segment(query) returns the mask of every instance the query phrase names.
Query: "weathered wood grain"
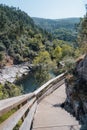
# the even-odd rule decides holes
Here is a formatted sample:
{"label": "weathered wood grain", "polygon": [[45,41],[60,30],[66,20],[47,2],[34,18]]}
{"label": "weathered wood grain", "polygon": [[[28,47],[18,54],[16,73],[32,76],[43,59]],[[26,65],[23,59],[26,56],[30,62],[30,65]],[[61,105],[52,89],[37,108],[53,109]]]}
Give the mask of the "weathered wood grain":
{"label": "weathered wood grain", "polygon": [[43,85],[33,93],[36,95],[37,95],[42,91],[49,85],[52,83],[53,83],[59,79],[64,77],[63,76],[66,74],[64,73],[50,80],[46,83]]}
{"label": "weathered wood grain", "polygon": [[38,100],[38,103],[44,98],[53,92],[59,87],[63,84],[64,84],[64,79],[60,81],[59,82],[52,86],[47,88],[45,92],[41,95],[39,96],[37,102]]}
{"label": "weathered wood grain", "polygon": [[[34,92],[32,93],[19,96],[3,100],[0,101],[0,116],[1,116],[12,109],[18,107],[18,105],[20,109],[18,110],[6,120],[0,125],[0,130],[12,130],[16,125],[21,118],[22,118],[23,122],[20,128],[18,129],[21,130],[30,130],[34,116],[35,110],[36,112],[37,104],[38,102],[45,97],[51,93],[60,86],[64,83],[65,73],[62,74],[50,80]],[[26,115],[27,111],[28,113],[26,117],[26,119],[24,115]],[[29,109],[29,113],[28,111]]]}
{"label": "weathered wood grain", "polygon": [[16,112],[12,115],[5,121],[0,125],[0,130],[12,130],[16,125],[21,118],[25,113],[33,104],[35,102],[36,98],[33,99],[26,104],[22,107]]}
{"label": "weathered wood grain", "polygon": [[33,93],[29,93],[31,94],[27,94],[15,97],[6,99],[0,101],[0,116],[1,116],[5,113],[9,111],[19,105],[27,100],[32,98],[34,95]]}
{"label": "weathered wood grain", "polygon": [[34,116],[34,114],[36,110],[37,106],[37,102],[36,101],[30,110],[27,116],[24,121],[19,130],[30,130],[31,126]]}

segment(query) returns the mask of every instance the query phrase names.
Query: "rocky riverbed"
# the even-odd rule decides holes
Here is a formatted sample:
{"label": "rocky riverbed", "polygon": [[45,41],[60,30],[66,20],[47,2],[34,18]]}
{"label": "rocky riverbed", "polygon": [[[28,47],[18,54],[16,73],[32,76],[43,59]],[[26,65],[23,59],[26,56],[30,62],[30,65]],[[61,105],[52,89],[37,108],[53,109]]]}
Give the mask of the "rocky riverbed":
{"label": "rocky riverbed", "polygon": [[14,82],[18,79],[22,77],[23,75],[27,75],[29,73],[31,66],[28,62],[26,63],[24,63],[20,65],[7,66],[2,69],[0,69],[0,83],[3,84],[7,81],[13,83]]}

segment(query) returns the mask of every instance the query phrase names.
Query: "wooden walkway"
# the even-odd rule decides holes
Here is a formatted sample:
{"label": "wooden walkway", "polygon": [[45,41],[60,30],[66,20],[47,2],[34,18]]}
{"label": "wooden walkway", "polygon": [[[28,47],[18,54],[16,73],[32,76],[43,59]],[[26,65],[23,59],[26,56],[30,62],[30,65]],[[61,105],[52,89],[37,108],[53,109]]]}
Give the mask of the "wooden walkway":
{"label": "wooden walkway", "polygon": [[77,120],[71,115],[63,109],[60,106],[60,104],[64,102],[66,98],[65,89],[65,85],[62,85],[62,86],[58,88],[58,89],[48,96],[43,99],[38,105],[37,107],[36,114],[35,114],[33,123],[32,130],[80,130],[80,126]]}
{"label": "wooden walkway", "polygon": [[[22,123],[20,127],[17,129],[22,130],[30,130],[32,125],[32,130],[80,130],[80,126],[78,122],[75,118],[70,115],[70,114],[60,107],[60,104],[64,102],[66,98],[64,81],[66,73],[64,73],[50,80],[43,85],[38,89],[32,93],[19,96],[2,100],[0,100],[0,117],[2,116],[14,108],[17,111],[10,116],[4,121],[0,124],[0,130],[13,130],[20,120],[21,119],[22,119]],[[37,102],[41,101],[40,102],[40,103]],[[33,121],[33,126],[32,124]],[[48,95],[50,96],[47,96]]]}

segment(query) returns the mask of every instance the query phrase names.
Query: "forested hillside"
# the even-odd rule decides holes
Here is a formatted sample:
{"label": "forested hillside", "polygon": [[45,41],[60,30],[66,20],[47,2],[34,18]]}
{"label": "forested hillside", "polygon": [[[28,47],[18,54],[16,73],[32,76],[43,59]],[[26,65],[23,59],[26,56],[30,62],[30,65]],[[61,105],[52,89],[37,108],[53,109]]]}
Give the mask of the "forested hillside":
{"label": "forested hillside", "polygon": [[46,30],[49,32],[51,32],[55,38],[59,38],[58,39],[72,42],[76,40],[77,34],[76,30],[77,26],[77,25],[80,21],[80,18],[73,18],[59,19],[52,19],[54,20],[50,19],[36,18],[34,17],[33,19],[36,24],[37,25]]}
{"label": "forested hillside", "polygon": [[[43,29],[42,29],[36,25],[35,24],[32,18],[28,16],[25,12],[21,11],[19,8],[9,7],[4,5],[0,5],[0,71],[4,66],[8,66],[16,64],[20,64],[24,62],[29,62],[29,63],[34,65],[34,76],[40,85],[41,84],[45,83],[50,78],[49,73],[50,72],[52,71],[53,72],[57,75],[63,72],[65,72],[67,68],[69,69],[73,66],[74,58],[78,57],[80,53],[79,48],[72,45],[74,44],[70,44],[70,40],[68,40],[67,36],[68,35],[64,33],[64,37],[62,38],[64,40],[62,40],[54,35],[52,37],[52,34]],[[1,98],[18,95],[18,91],[20,93],[21,90],[17,91],[16,93],[16,86],[12,85],[14,86],[10,88],[10,87],[7,86],[13,86],[9,84],[7,83],[3,86],[4,85],[0,85],[0,90]],[[73,26],[70,25],[71,31],[74,30]],[[12,91],[10,92],[12,93],[7,92],[7,88]],[[52,31],[53,29],[55,32],[56,25],[54,29],[52,25]],[[64,63],[65,67],[61,67]],[[61,62],[62,60],[63,64],[61,66]],[[64,39],[65,35],[66,37],[66,39]],[[47,26],[49,27],[48,24],[47,22]],[[5,88],[6,88],[6,90],[2,89]],[[11,88],[12,88],[14,89],[11,90]],[[58,30],[61,31],[61,29]],[[65,31],[66,33],[68,32],[66,31]]]}
{"label": "forested hillside", "polygon": [[[35,25],[33,20],[24,12],[17,8],[0,5],[0,65],[1,67],[5,65],[15,64],[19,64],[23,62],[28,61],[32,63],[35,59],[36,57],[40,55],[41,57],[41,53],[45,56],[44,54],[49,54],[50,59],[52,60],[56,59],[56,61],[58,61],[65,56],[69,54],[70,55],[72,56],[74,51],[72,50],[74,50],[73,46],[71,46],[66,42],[58,39],[54,39],[54,37],[48,32],[40,28]],[[56,55],[57,52],[60,53]],[[73,25],[72,28],[73,30]],[[67,50],[68,47],[68,52]],[[58,21],[57,19],[56,21]],[[60,26],[59,24],[58,26]],[[64,26],[66,26],[65,24]],[[58,57],[56,56],[58,55]],[[40,62],[39,60],[38,62]]]}
{"label": "forested hillside", "polygon": [[7,6],[0,5],[0,60],[2,64],[2,65],[7,63],[5,62],[10,62],[10,64],[17,64],[22,63],[22,62],[31,60],[36,56],[38,51],[42,48],[44,48],[44,47],[43,43],[46,42],[44,41],[50,38],[51,40],[51,35],[45,31],[45,32],[41,29],[36,26],[31,18],[24,12],[19,9],[12,7],[10,8]]}

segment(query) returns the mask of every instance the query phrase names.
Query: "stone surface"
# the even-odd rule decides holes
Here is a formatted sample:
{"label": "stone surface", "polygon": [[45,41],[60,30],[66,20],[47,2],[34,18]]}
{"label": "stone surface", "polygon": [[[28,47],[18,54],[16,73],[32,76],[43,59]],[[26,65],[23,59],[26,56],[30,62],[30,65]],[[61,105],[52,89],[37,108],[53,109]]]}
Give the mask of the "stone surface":
{"label": "stone surface", "polygon": [[83,109],[86,114],[87,112],[87,101],[84,101],[83,104]]}
{"label": "stone surface", "polygon": [[74,72],[72,77],[71,75],[71,78],[66,77],[68,78],[64,81],[66,81],[66,92],[67,96],[65,104],[65,109],[71,113],[72,114],[74,114],[81,123],[83,127],[83,123],[84,124],[86,128],[85,130],[87,130],[87,115],[86,117],[87,113],[87,54],[85,57],[78,60],[76,66],[75,70],[72,72]]}
{"label": "stone surface", "polygon": [[82,78],[87,81],[87,55],[86,55],[83,60],[82,60],[77,64],[76,69],[77,72],[80,78]]}
{"label": "stone surface", "polygon": [[65,89],[65,85],[63,85],[51,94],[42,100],[38,105],[36,113],[34,119],[33,126],[32,130],[80,130],[80,126],[77,120],[71,115],[66,111],[59,106],[64,102],[66,98]]}
{"label": "stone surface", "polygon": [[4,84],[7,80],[8,81],[12,83],[18,78],[22,77],[23,75],[27,75],[29,73],[30,69],[29,68],[29,64],[27,63],[26,63],[19,65],[15,65],[7,67],[5,67],[2,69],[0,69],[0,83]]}

